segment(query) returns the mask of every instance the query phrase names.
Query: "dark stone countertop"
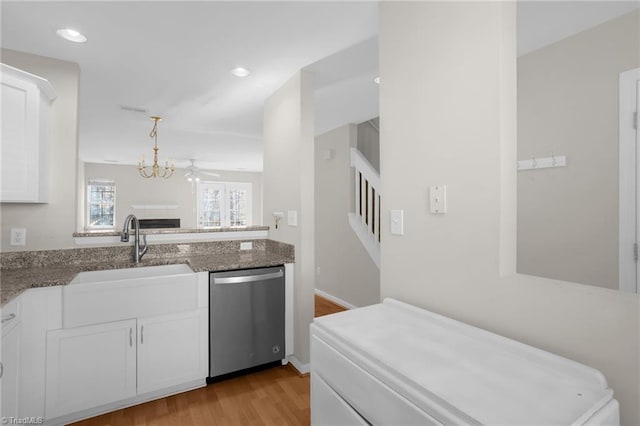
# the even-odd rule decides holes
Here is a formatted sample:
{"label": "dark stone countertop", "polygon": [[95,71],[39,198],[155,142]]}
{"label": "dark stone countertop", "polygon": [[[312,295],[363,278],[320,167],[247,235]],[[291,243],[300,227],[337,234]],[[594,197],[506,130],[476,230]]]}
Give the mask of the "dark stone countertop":
{"label": "dark stone countertop", "polygon": [[[268,239],[261,248],[250,250],[216,251],[198,250],[187,255],[175,253],[169,256],[152,256],[146,257],[138,264],[118,256],[103,256],[88,260],[87,249],[83,249],[83,259],[78,263],[69,262],[65,263],[57,262],[49,264],[42,262],[43,254],[38,252],[39,261],[33,264],[10,268],[4,268],[0,270],[0,306],[15,298],[26,289],[34,288],[66,285],[80,272],[86,271],[129,268],[175,264],[188,264],[194,272],[221,271],[273,266],[294,262],[294,253],[293,246]],[[51,258],[59,260],[59,251],[52,250]],[[95,252],[104,255],[104,252]]]}

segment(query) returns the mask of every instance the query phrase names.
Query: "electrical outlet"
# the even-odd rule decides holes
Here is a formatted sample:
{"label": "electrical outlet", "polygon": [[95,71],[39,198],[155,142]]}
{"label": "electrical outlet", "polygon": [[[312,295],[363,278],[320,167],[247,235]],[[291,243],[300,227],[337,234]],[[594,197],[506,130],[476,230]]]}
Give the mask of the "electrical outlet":
{"label": "electrical outlet", "polygon": [[252,248],[252,242],[241,242],[240,245],[240,250],[251,250]]}
{"label": "electrical outlet", "polygon": [[24,228],[11,228],[10,245],[15,246],[25,246],[26,242],[26,229]]}

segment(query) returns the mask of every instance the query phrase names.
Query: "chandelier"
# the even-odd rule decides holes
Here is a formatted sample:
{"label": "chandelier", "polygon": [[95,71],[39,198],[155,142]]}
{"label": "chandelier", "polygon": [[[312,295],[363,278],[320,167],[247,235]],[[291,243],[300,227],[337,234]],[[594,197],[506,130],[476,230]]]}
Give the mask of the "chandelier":
{"label": "chandelier", "polygon": [[141,176],[145,178],[154,178],[158,177],[168,179],[174,173],[175,167],[173,161],[170,166],[168,161],[165,162],[165,165],[161,172],[158,162],[158,153],[159,149],[157,145],[157,130],[158,122],[162,120],[161,117],[154,116],[150,119],[154,120],[154,125],[149,135],[150,137],[154,139],[154,159],[150,171],[148,171],[143,158],[138,164],[138,169]]}

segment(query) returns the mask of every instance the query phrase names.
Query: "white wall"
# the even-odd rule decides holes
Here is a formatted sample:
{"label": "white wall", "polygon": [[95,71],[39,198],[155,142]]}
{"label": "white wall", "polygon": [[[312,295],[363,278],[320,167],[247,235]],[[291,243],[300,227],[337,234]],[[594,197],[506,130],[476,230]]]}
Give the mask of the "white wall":
{"label": "white wall", "polygon": [[[584,363],[603,371],[620,402],[623,424],[640,425],[639,402],[638,296],[594,287],[515,274],[516,191],[515,117],[515,4],[503,2],[454,3],[436,2],[395,3],[380,3],[380,46],[381,190],[386,200],[381,223],[389,224],[388,209],[405,209],[405,236],[391,236],[387,226],[382,227],[381,262],[381,297],[393,297],[475,325]],[[427,204],[427,187],[432,184],[447,184],[448,213],[442,215],[430,215]]]}
{"label": "white wall", "polygon": [[[297,360],[304,364],[309,363],[309,326],[313,318],[313,302],[315,266],[314,244],[314,180],[314,79],[311,73],[300,71],[265,101],[264,114],[264,160],[263,174],[264,224],[271,226],[269,238],[295,245],[295,281],[294,322],[295,344],[294,352]],[[297,211],[297,226],[288,226],[286,214],[290,211]],[[276,230],[272,212],[284,212],[285,216]]]}
{"label": "white wall", "polygon": [[[78,96],[80,73],[79,66],[73,63],[5,49],[1,49],[2,62],[49,80],[57,95],[57,99],[52,104],[50,117],[48,158],[49,166],[49,202],[45,204],[7,203],[0,204],[1,228],[1,252],[31,250],[40,250],[62,248],[71,248],[74,244],[72,235],[76,228],[76,171],[78,138],[77,133]],[[10,246],[10,229],[15,227],[26,228],[26,246]]]}
{"label": "white wall", "polygon": [[565,155],[569,158],[567,167],[533,171],[518,172],[518,272],[545,277],[618,289],[618,246],[619,78],[621,72],[640,67],[639,12],[635,11],[518,58],[518,159],[528,159],[533,153],[538,157]]}
{"label": "white wall", "polygon": [[[133,213],[139,218],[180,218],[182,228],[197,228],[196,215],[197,188],[185,179],[186,169],[177,169],[172,177],[165,179],[145,179],[140,176],[136,166],[130,165],[120,165],[84,163],[85,192],[87,182],[91,179],[100,178],[111,179],[116,182],[116,229],[120,228],[128,214]],[[233,182],[250,182],[252,186],[252,225],[262,225],[262,174],[254,172],[224,171],[211,171],[221,175],[217,177],[206,177],[206,181]],[[164,209],[134,210],[131,205],[178,205],[178,209]],[[86,220],[86,206],[83,210],[83,220]]]}
{"label": "white wall", "polygon": [[358,136],[357,137],[357,148],[375,169],[379,172],[380,168],[380,140],[379,131],[372,126],[374,125],[379,128],[379,118],[377,117],[365,122],[358,124],[357,129]]}
{"label": "white wall", "polygon": [[[349,124],[315,137],[315,262],[319,273],[316,277],[315,288],[357,306],[364,306],[380,302],[380,275],[377,267],[348,223],[347,214],[353,211],[354,197],[354,183],[353,170],[350,166],[350,148],[355,147],[358,140],[358,125]],[[326,154],[329,149],[333,155],[328,160]],[[359,126],[370,126],[366,123]]]}

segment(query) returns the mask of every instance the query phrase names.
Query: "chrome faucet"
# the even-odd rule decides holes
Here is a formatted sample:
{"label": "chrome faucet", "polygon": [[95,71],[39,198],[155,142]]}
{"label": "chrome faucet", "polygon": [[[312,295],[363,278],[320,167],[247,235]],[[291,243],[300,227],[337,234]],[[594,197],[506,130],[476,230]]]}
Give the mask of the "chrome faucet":
{"label": "chrome faucet", "polygon": [[143,243],[141,248],[140,241],[140,229],[139,222],[135,215],[129,214],[126,218],[124,224],[121,236],[121,242],[129,242],[129,229],[132,221],[134,225],[134,252],[133,259],[135,263],[139,263],[143,255],[147,252],[148,247],[146,239],[146,235],[143,235]]}

